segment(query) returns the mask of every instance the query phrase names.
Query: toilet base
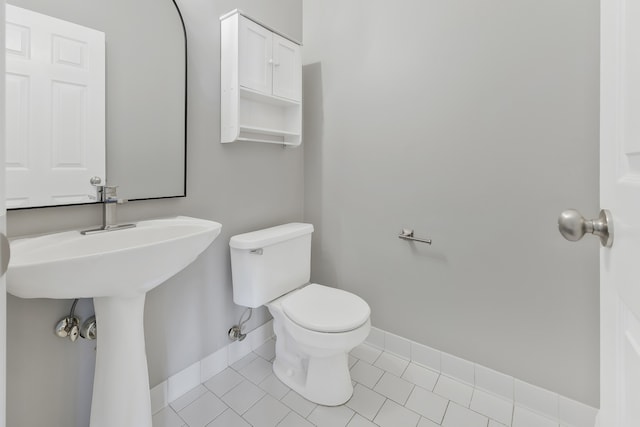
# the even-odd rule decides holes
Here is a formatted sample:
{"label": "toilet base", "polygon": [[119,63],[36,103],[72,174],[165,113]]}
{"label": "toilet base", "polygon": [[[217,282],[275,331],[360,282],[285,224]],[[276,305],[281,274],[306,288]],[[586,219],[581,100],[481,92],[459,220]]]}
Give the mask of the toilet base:
{"label": "toilet base", "polygon": [[348,367],[348,357],[346,352],[329,357],[304,359],[292,364],[279,359],[277,353],[273,365],[273,370],[278,379],[309,401],[326,406],[338,406],[347,402],[353,394],[353,388]]}

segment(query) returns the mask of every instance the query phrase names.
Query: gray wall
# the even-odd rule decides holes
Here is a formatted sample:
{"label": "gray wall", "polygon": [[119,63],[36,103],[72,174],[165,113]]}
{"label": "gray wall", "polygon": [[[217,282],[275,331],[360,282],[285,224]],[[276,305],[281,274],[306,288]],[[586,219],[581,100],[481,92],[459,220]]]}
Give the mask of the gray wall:
{"label": "gray wall", "polygon": [[[179,2],[187,26],[189,55],[188,198],[130,203],[119,207],[120,219],[124,221],[181,214],[219,221],[223,224],[222,233],[208,250],[191,266],[148,294],[145,315],[146,340],[151,386],[156,384],[229,343],[226,332],[238,319],[243,309],[234,305],[232,300],[228,242],[231,235],[284,222],[301,220],[303,211],[303,149],[284,149],[280,146],[261,144],[219,144],[219,16],[235,8],[239,8],[270,25],[298,38],[302,38],[302,4],[300,0],[219,0],[213,1],[195,0]],[[72,301],[26,300],[8,296],[8,401],[7,425],[16,426],[54,425],[87,427],[94,358],[94,343],[80,341],[73,344],[52,335],[55,323],[68,312]],[[97,206],[78,206],[8,212],[8,231],[14,236],[90,226],[100,221],[100,212]],[[249,329],[264,323],[268,317],[266,310],[259,310],[252,318]],[[83,299],[77,308],[84,314],[92,313],[91,301]]]}
{"label": "gray wall", "polygon": [[[599,2],[595,0],[524,0],[510,3],[498,0],[365,0],[304,0],[305,220],[315,223],[312,279],[358,293],[371,304],[373,325],[593,405],[598,406],[598,245],[593,238],[571,245],[557,234],[556,219],[561,210],[573,206],[589,216],[598,214]],[[402,227],[414,228],[417,235],[433,237],[433,246],[406,243],[395,237]]]}

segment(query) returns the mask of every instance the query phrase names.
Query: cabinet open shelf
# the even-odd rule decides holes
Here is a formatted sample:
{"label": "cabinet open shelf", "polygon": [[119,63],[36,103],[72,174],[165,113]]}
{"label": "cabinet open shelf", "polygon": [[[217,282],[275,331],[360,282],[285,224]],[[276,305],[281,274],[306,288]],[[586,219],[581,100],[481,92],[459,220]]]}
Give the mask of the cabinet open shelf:
{"label": "cabinet open shelf", "polygon": [[242,98],[249,99],[256,101],[284,107],[295,107],[300,105],[300,102],[292,100],[271,95],[264,94],[248,88],[240,87],[240,95]]}
{"label": "cabinet open shelf", "polygon": [[300,133],[292,132],[276,129],[271,129],[252,126],[240,125],[239,130],[239,135],[237,139],[239,141],[245,141],[262,142],[289,145],[299,145],[301,137]]}

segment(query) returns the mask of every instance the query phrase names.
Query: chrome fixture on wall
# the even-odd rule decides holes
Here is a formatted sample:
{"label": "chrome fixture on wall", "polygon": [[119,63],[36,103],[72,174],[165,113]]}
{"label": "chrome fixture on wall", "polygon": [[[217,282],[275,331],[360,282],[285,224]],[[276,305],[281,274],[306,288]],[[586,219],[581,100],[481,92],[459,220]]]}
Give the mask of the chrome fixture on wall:
{"label": "chrome fixture on wall", "polygon": [[602,246],[608,248],[612,247],[614,236],[612,218],[611,213],[605,209],[600,210],[598,219],[586,220],[576,209],[569,209],[562,212],[558,219],[558,227],[560,232],[564,238],[570,241],[578,241],[587,233],[593,234],[599,237]]}
{"label": "chrome fixture on wall", "polygon": [[94,340],[97,338],[97,326],[96,319],[95,315],[90,317],[85,321],[80,329],[80,336],[85,339]]}
{"label": "chrome fixture on wall", "polygon": [[[245,339],[247,334],[246,333],[242,333],[242,329],[247,322],[248,322],[252,315],[252,308],[247,308],[243,313],[238,324],[231,327],[228,332],[229,338],[234,341],[241,341]],[[249,314],[247,319],[243,321],[243,318],[248,311]]]}
{"label": "chrome fixture on wall", "polygon": [[73,343],[77,340],[79,333],[79,324],[80,320],[75,314],[75,309],[79,299],[75,299],[72,305],[69,315],[60,320],[56,325],[55,332],[57,336],[63,338],[68,337]]}
{"label": "chrome fixture on wall", "polygon": [[414,230],[412,229],[407,229],[403,228],[401,232],[398,236],[401,239],[410,241],[414,241],[424,243],[431,245],[432,244],[432,240],[431,239],[419,238],[414,236]]}
{"label": "chrome fixture on wall", "polygon": [[55,334],[59,337],[64,338],[68,337],[73,342],[75,342],[79,336],[86,339],[93,340],[97,338],[97,327],[95,315],[89,318],[80,326],[80,321],[79,317],[75,315],[75,310],[79,299],[74,299],[69,315],[66,316],[57,323],[55,329]]}

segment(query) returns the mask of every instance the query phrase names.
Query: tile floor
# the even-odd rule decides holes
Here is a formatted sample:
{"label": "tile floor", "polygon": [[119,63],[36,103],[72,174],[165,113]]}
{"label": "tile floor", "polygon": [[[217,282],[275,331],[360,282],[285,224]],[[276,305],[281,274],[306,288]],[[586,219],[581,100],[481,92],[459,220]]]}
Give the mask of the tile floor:
{"label": "tile floor", "polygon": [[354,391],[352,398],[344,405],[337,407],[319,406],[306,400],[283,384],[273,375],[271,363],[275,355],[274,340],[270,341],[201,385],[183,395],[153,416],[153,427],[305,427],[309,426],[332,427],[435,427],[565,427],[554,421],[514,404],[509,401],[465,384],[426,368],[364,344],[353,350],[349,359]]}

